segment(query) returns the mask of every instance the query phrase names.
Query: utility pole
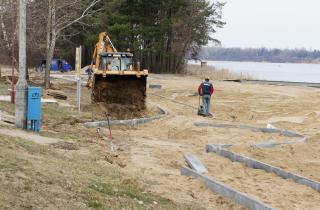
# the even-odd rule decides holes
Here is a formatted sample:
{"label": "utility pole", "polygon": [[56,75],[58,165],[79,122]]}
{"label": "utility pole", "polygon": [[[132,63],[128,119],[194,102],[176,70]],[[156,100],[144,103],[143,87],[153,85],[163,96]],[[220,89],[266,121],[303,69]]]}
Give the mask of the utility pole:
{"label": "utility pole", "polygon": [[16,95],[15,118],[15,125],[20,128],[26,129],[27,123],[26,124],[27,106],[27,92],[26,69],[26,16],[26,0],[19,0],[19,35],[19,78],[16,87]]}
{"label": "utility pole", "polygon": [[15,82],[16,84],[15,77],[15,71],[16,65],[15,56],[16,38],[16,27],[17,9],[17,0],[12,0],[11,5],[11,11],[12,15],[11,19],[12,23],[12,33],[11,48],[11,52],[12,70],[12,74],[11,72],[12,77],[11,82],[12,80],[11,91],[11,103],[15,104]]}

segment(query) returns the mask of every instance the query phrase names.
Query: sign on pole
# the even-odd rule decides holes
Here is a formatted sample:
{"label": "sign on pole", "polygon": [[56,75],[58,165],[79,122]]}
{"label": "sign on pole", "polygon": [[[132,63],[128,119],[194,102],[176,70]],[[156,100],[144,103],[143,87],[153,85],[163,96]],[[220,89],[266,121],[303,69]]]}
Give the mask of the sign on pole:
{"label": "sign on pole", "polygon": [[76,66],[75,64],[76,69],[76,73],[77,89],[77,105],[78,111],[80,114],[81,110],[81,56],[82,58],[81,53],[81,46],[77,48],[76,49]]}

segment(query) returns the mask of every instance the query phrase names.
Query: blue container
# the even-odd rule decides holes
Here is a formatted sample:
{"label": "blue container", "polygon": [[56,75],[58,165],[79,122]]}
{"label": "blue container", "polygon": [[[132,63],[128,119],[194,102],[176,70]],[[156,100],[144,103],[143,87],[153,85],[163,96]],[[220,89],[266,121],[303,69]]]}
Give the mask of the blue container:
{"label": "blue container", "polygon": [[51,70],[54,71],[58,71],[67,72],[72,70],[72,66],[66,61],[63,59],[52,59],[51,66]]}
{"label": "blue container", "polygon": [[[73,70],[72,67],[66,60],[62,59],[52,59],[51,64],[51,68],[50,66],[51,71],[55,71],[53,72],[59,71],[64,72],[68,72],[72,70]],[[36,70],[36,71],[41,72],[43,72],[45,70],[46,66],[46,60],[41,60],[38,64]]]}
{"label": "blue container", "polygon": [[52,59],[51,66],[51,70],[54,71],[58,71],[59,70],[58,61],[57,59]]}
{"label": "blue container", "polygon": [[28,103],[27,114],[28,130],[31,130],[36,132],[40,132],[41,122],[41,98],[42,92],[40,87],[28,87]]}

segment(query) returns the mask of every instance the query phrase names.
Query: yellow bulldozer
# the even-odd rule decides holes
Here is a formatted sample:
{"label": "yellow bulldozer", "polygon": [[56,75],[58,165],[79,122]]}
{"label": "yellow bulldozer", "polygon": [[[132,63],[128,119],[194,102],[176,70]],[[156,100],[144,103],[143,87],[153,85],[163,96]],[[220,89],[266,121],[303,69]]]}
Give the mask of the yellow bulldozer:
{"label": "yellow bulldozer", "polygon": [[121,106],[125,105],[130,106],[139,111],[140,110],[145,109],[146,87],[148,74],[148,70],[141,70],[139,61],[135,65],[133,59],[133,54],[129,52],[118,52],[114,46],[110,38],[106,32],[99,33],[99,41],[95,46],[91,65],[92,75],[88,81],[88,87],[91,88],[91,99],[92,103],[103,103],[117,106],[117,105]]}

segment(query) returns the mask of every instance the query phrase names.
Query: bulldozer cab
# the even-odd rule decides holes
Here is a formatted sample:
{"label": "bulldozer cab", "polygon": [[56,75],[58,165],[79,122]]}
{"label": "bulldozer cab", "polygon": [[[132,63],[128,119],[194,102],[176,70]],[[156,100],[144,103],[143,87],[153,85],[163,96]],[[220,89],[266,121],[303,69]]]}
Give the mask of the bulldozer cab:
{"label": "bulldozer cab", "polygon": [[108,52],[107,52],[100,54],[100,58],[101,62],[100,63],[99,70],[116,71],[132,71],[133,69],[133,54],[129,53]]}

